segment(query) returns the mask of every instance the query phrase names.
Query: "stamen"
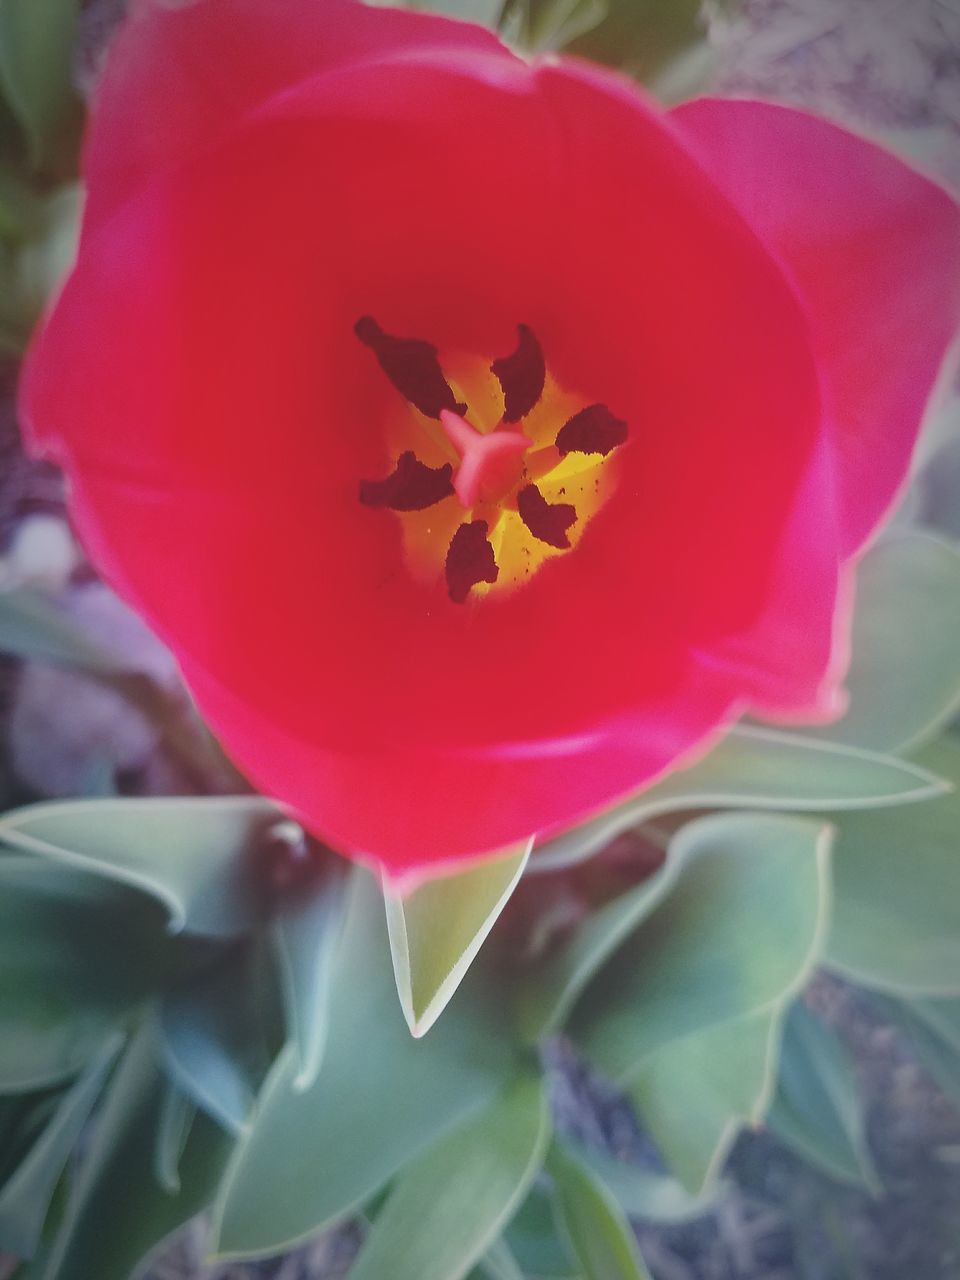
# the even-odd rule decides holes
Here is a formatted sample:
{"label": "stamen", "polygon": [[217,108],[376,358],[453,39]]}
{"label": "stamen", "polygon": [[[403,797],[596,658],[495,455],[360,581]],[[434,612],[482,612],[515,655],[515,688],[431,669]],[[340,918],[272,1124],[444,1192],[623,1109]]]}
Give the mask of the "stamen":
{"label": "stamen", "polygon": [[516,351],[509,356],[495,360],[490,369],[499,381],[503,391],[505,402],[504,422],[512,423],[517,422],[532,410],[540,400],[544,389],[546,373],[545,361],[540,345],[532,331],[527,325],[518,325],[519,342]]}
{"label": "stamen", "polygon": [[616,418],[604,404],[594,404],[575,414],[560,431],[556,440],[556,445],[562,457],[572,452],[606,455],[625,442],[628,436],[628,427],[626,422]]}
{"label": "stamen", "polygon": [[545,499],[536,485],[528,484],[517,494],[517,508],[523,522],[534,536],[541,541],[559,549],[566,549],[571,546],[566,532],[577,520],[576,508],[570,503],[550,503]]}
{"label": "stamen", "polygon": [[451,601],[459,604],[465,602],[473,586],[482,583],[496,583],[499,573],[492,546],[488,539],[489,527],[486,521],[477,520],[460,525],[450,544],[445,561],[445,574]]}
{"label": "stamen", "polygon": [[386,334],[371,316],[363,316],[353,327],[358,338],[374,352],[383,370],[398,391],[426,416],[438,419],[443,409],[465,414],[468,406],[457,401],[445,378],[439,362],[437,348],[428,342],[417,339],[399,338]]}
{"label": "stamen", "polygon": [[436,469],[431,468],[418,460],[412,451],[406,451],[398,458],[394,472],[382,481],[361,481],[359,488],[359,499],[362,504],[375,508],[388,508],[395,511],[417,511],[426,509],[454,493],[451,463]]}
{"label": "stamen", "polygon": [[483,434],[460,416],[445,410],[439,415],[445,432],[463,460],[453,482],[457,497],[465,508],[473,507],[478,501],[497,501],[518,482],[522,471],[522,457],[531,444],[530,439],[521,432],[500,429]]}

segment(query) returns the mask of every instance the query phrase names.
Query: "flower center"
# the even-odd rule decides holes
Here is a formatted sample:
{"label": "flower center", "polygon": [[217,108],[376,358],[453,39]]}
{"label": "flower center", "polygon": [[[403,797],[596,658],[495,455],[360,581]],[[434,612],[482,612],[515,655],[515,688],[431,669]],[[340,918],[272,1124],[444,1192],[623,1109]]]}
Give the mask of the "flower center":
{"label": "flower center", "polygon": [[573,551],[590,521],[610,497],[618,477],[620,447],[627,441],[628,427],[603,404],[591,404],[559,387],[550,375],[538,341],[528,326],[520,325],[515,352],[492,361],[461,353],[441,354],[430,342],[387,335],[372,317],[364,317],[354,326],[357,337],[369,347],[399,395],[396,410],[383,425],[386,442],[394,461],[393,470],[382,479],[360,481],[358,498],[365,506],[392,511],[401,524],[407,568],[428,586],[443,578],[450,599],[457,604],[518,589],[552,558]]}

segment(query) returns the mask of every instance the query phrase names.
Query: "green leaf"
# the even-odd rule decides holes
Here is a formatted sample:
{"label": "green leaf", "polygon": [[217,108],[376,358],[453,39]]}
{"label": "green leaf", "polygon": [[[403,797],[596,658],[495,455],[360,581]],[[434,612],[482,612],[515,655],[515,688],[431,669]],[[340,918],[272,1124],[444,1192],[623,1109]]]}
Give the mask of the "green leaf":
{"label": "green leaf", "polygon": [[24,1258],[32,1257],[37,1248],[54,1191],[102,1090],[104,1083],[122,1045],[123,1036],[116,1034],[109,1037],[73,1085],[62,1097],[48,1123],[0,1192],[0,1249]]}
{"label": "green leaf", "polygon": [[561,1220],[586,1280],[651,1280],[642,1260],[633,1231],[616,1200],[595,1172],[568,1152],[554,1145],[547,1165],[554,1179]]}
{"label": "green leaf", "polygon": [[96,877],[35,858],[0,854],[0,1090],[19,1093],[58,1082],[76,1074],[99,1049],[108,1033],[171,974],[179,960],[164,927],[163,914],[152,900]]}
{"label": "green leaf", "polygon": [[530,874],[574,864],[603,848],[615,835],[661,813],[708,808],[743,808],[835,812],[898,805],[942,794],[945,787],[937,777],[918,765],[842,744],[826,743],[800,735],[750,726],[739,726],[731,730],[715,749],[690,768],[676,771],[657,784],[542,846],[531,859]]}
{"label": "green leaf", "polygon": [[[711,829],[695,822],[680,830],[671,842],[664,865],[632,889],[604,904],[584,918],[562,943],[536,962],[521,981],[516,998],[517,1015],[522,1033],[529,1043],[560,1028],[586,987],[623,945],[629,940],[672,893],[691,862],[702,854],[702,839],[709,839]],[[741,832],[744,823],[758,823],[757,831],[773,839],[780,820],[735,816],[730,818],[733,833]],[[799,827],[808,832],[816,829],[808,824],[793,824],[791,831]],[[722,945],[722,937],[714,937],[712,945]],[[717,817],[721,832],[725,819]]]}
{"label": "green leaf", "polygon": [[456,991],[520,879],[532,848],[532,839],[512,850],[463,870],[424,881],[405,895],[385,883],[384,895],[392,957],[401,1006],[412,1034],[420,1038],[431,1028]]}
{"label": "green leaf", "polygon": [[524,1273],[540,1280],[582,1280],[578,1266],[571,1257],[567,1241],[561,1238],[554,1195],[543,1185],[536,1183],[508,1226],[504,1238]]}
{"label": "green leaf", "polygon": [[0,593],[0,652],[24,659],[48,662],[94,675],[108,677],[127,670],[116,655],[99,645],[89,634],[74,623],[48,594],[30,588],[13,588]]}
{"label": "green leaf", "polygon": [[54,159],[63,149],[65,135],[74,136],[80,106],[72,82],[72,57],[79,12],[79,0],[0,0],[0,89],[24,131],[33,165],[38,168]]}
{"label": "green leaf", "polygon": [[875,998],[880,1011],[904,1033],[922,1064],[944,1092],[956,1105],[960,1106],[960,999],[892,998]]}
{"label": "green leaf", "polygon": [[549,1135],[549,1117],[540,1077],[519,1077],[479,1114],[424,1152],[398,1178],[350,1273],[353,1280],[460,1280],[495,1241],[525,1195],[541,1166]]}
{"label": "green leaf", "polygon": [[505,1240],[501,1236],[485,1253],[478,1266],[478,1274],[489,1280],[525,1280],[524,1275]]}
{"label": "green leaf", "polygon": [[618,1203],[627,1216],[664,1224],[680,1224],[690,1222],[714,1212],[719,1201],[730,1189],[714,1183],[707,1195],[692,1195],[676,1178],[640,1165],[625,1162],[567,1141],[565,1145],[575,1153],[579,1161],[594,1171]]}
{"label": "green leaf", "polygon": [[505,6],[501,29],[504,33],[511,32],[516,42],[528,51],[543,52],[562,49],[580,37],[593,30],[609,16],[609,0],[518,0]]}
{"label": "green leaf", "polygon": [[113,1082],[70,1201],[64,1221],[51,1250],[42,1280],[128,1280],[136,1265],[171,1232],[208,1205],[220,1179],[231,1144],[230,1137],[200,1113],[195,1117],[179,1163],[180,1189],[174,1194],[160,1186],[155,1177],[154,1151],[166,1090],[166,1080],[157,1063],[158,1049],[153,1023],[148,1019],[127,1052]]}
{"label": "green leaf", "polygon": [[681,872],[686,856],[686,845],[675,841],[664,866],[636,886],[590,913],[563,942],[546,953],[522,977],[515,997],[518,1022],[525,1040],[530,1044],[560,1028],[584,988],[618,949],[667,896]]}
{"label": "green leaf", "polygon": [[382,894],[372,875],[355,869],[331,982],[330,1033],[322,1070],[310,1088],[296,1090],[301,1061],[292,1045],[281,1054],[261,1093],[250,1131],[241,1139],[224,1185],[217,1211],[218,1251],[227,1255],[273,1254],[311,1235],[360,1207],[403,1166],[437,1138],[486,1106],[511,1070],[515,1052],[505,1033],[501,996],[476,965],[454,1005],[431,1036],[419,1041],[411,1038],[397,1000],[383,918]]}
{"label": "green leaf", "polygon": [[670,855],[682,865],[671,891],[584,992],[574,1011],[570,1029],[588,1053],[616,1082],[634,1081],[652,1053],[673,1041],[774,1007],[803,987],[822,949],[829,881],[829,828],[808,819],[735,813],[711,816],[687,824],[672,841]]}
{"label": "green leaf", "polygon": [[237,1134],[244,1129],[271,1056],[267,1048],[268,1022],[261,964],[255,946],[245,945],[212,968],[167,992],[160,1006],[158,1037],[164,1064],[180,1090],[224,1128]]}
{"label": "green leaf", "polygon": [[786,1023],[775,1097],[766,1117],[767,1128],[799,1156],[841,1182],[880,1194],[882,1190],[867,1147],[864,1111],[852,1062],[839,1040],[801,1001],[791,1007]]}
{"label": "green leaf", "polygon": [[[569,51],[625,70],[648,83],[652,82],[678,59],[704,42],[706,31],[701,0],[609,0],[609,13],[605,20],[574,43]],[[552,0],[533,0],[540,5]]]}
{"label": "green leaf", "polygon": [[[839,822],[834,867],[835,898],[825,958],[828,966],[862,985],[895,994],[944,995],[960,994],[960,789],[908,810],[844,815]],[[946,737],[923,751],[918,760],[956,783],[960,781],[960,743]]]}
{"label": "green leaf", "polygon": [[265,835],[284,815],[271,802],[256,796],[172,798],[115,798],[34,804],[9,813],[0,821],[0,840],[18,848],[130,885],[158,899],[169,911],[170,929],[227,938],[247,932],[262,913],[258,852]]}
{"label": "green leaf", "polygon": [[782,1021],[782,1006],[776,1005],[666,1043],[646,1057],[630,1085],[629,1094],[668,1165],[691,1195],[698,1196],[712,1183],[743,1124],[758,1124],[769,1104],[775,1080],[777,1052]]}
{"label": "green leaf", "polygon": [[850,708],[841,721],[812,731],[817,738],[893,753],[915,750],[937,734],[960,711],[960,550],[943,540],[917,531],[888,537],[870,549],[858,564],[856,604],[853,620],[852,662],[846,681],[850,696]]}
{"label": "green leaf", "polygon": [[17,261],[17,274],[21,303],[29,320],[38,318],[47,302],[57,291],[72,267],[76,257],[82,208],[82,190],[78,184],[69,184],[60,188],[43,201],[35,218],[34,233],[20,250]]}
{"label": "green leaf", "polygon": [[444,14],[457,19],[481,24],[490,27],[495,27],[502,7],[502,0],[415,0],[410,7],[426,11]]}
{"label": "green leaf", "polygon": [[162,1189],[173,1196],[181,1191],[180,1165],[198,1109],[186,1094],[182,1092],[172,1080],[167,1080],[159,1112],[155,1145],[153,1170],[155,1180]]}
{"label": "green leaf", "polygon": [[271,936],[278,959],[288,1038],[293,1045],[298,1067],[294,1087],[301,1092],[314,1084],[320,1071],[327,1043],[334,962],[342,922],[347,876],[338,868],[332,868],[319,880],[285,895],[275,911],[271,923]]}

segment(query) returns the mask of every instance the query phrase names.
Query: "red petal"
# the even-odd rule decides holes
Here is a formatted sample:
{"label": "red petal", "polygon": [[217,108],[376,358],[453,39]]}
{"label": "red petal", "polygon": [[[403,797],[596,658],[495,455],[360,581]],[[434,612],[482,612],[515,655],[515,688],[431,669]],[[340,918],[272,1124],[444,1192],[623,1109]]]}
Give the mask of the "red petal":
{"label": "red petal", "polygon": [[960,209],[945,192],[876,145],[804,112],[757,101],[701,100],[679,107],[673,114],[704,165],[785,266],[807,308],[827,411],[835,434],[843,548],[848,554],[860,546],[889,508],[902,485],[927,403],[960,321]]}
{"label": "red petal", "polygon": [[[203,702],[220,735],[260,784],[304,809],[315,828],[342,847],[397,861],[474,854],[585,812],[647,779],[726,716],[732,703],[770,672],[787,681],[794,669],[753,648],[748,676],[730,661],[704,685],[689,674],[691,649],[717,656],[766,616],[784,566],[782,546],[822,425],[805,318],[778,267],[659,116],[624,81],[572,64],[532,68],[469,34],[465,51],[400,51],[294,85],[221,136],[190,116],[209,151],[195,161],[182,117],[177,151],[151,152],[152,181],[95,179],[114,214],[88,227],[77,268],[36,344],[24,384],[24,409],[35,439],[71,466],[76,519],[102,567],[148,616],[202,686],[217,684]],[[511,348],[519,318],[531,326],[559,383],[631,424],[616,491],[571,553],[551,559],[521,591],[465,608],[413,578],[404,561],[398,522],[357,502],[358,482],[388,472],[394,460],[379,426],[396,410],[397,394],[352,332],[362,315],[446,349],[492,357]],[[143,125],[136,81],[95,128],[107,140],[124,109]],[[836,560],[808,565],[818,598],[830,602]],[[150,10],[160,24],[230,5],[206,0],[196,9]],[[402,17],[333,0],[336,13],[400,23]],[[395,836],[368,800],[381,784]]]}
{"label": "red petal", "polygon": [[599,723],[588,733],[572,739],[517,744],[503,743],[488,749],[432,750],[412,744],[399,751],[332,751],[290,734],[234,698],[204,672],[188,666],[186,676],[206,718],[215,727],[229,725],[231,756],[261,791],[283,797],[316,835],[347,855],[370,856],[396,874],[493,851],[540,832],[562,828],[650,782],[671,765],[687,763],[727,726],[737,714],[723,681],[692,665],[679,684],[649,703],[642,714]]}
{"label": "red petal", "polygon": [[356,0],[197,0],[175,6],[161,0],[133,0],[132,13],[115,38],[96,96],[93,123],[86,148],[85,171],[89,182],[88,225],[101,217],[145,181],[214,147],[267,100],[304,81],[358,62],[373,62],[384,55],[443,49],[506,52],[494,35],[480,27],[400,10],[373,9]]}

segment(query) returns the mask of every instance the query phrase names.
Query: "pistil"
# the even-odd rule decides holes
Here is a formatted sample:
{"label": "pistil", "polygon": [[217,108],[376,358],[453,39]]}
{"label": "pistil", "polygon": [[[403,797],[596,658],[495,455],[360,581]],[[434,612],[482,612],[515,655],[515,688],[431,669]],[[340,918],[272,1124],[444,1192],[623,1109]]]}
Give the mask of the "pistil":
{"label": "pistil", "polygon": [[500,428],[488,433],[480,432],[462,417],[449,410],[442,410],[440,420],[446,434],[460,456],[461,463],[454,476],[454,490],[462,506],[470,510],[479,502],[496,502],[502,499],[517,485],[523,471],[523,456],[533,443],[523,432]]}

